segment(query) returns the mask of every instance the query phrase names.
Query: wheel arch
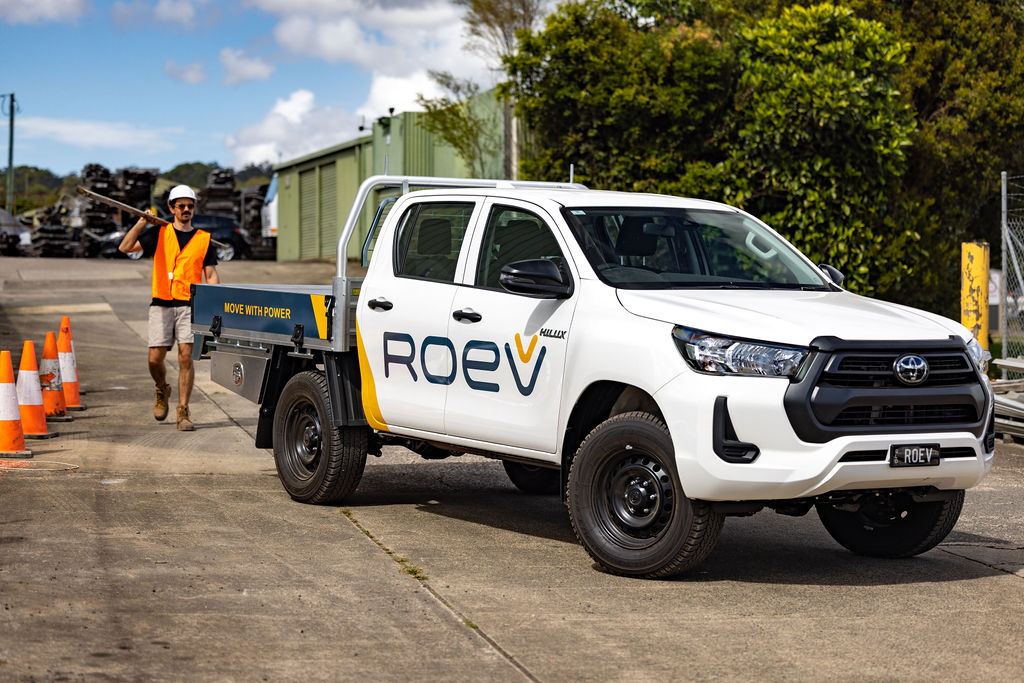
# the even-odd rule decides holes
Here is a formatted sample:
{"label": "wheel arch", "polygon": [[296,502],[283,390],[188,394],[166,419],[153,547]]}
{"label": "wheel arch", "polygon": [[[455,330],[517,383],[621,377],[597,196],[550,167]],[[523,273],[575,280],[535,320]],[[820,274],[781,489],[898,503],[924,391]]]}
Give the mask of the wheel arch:
{"label": "wheel arch", "polygon": [[284,387],[292,377],[301,372],[309,370],[319,370],[318,365],[323,366],[331,397],[332,423],[336,426],[366,426],[367,422],[362,408],[358,364],[355,352],[337,353],[323,352],[307,358],[289,354],[291,349],[284,347],[275,347],[267,373],[266,385],[263,394],[263,401],[260,406],[255,443],[257,448],[272,448],[274,416],[279,398]]}
{"label": "wheel arch", "polygon": [[575,453],[585,437],[599,424],[610,417],[623,413],[640,410],[651,413],[663,419],[661,411],[652,395],[636,386],[614,381],[600,381],[591,384],[581,393],[574,405],[567,422],[562,441],[561,476],[561,497],[565,500],[565,487],[568,480],[568,475]]}

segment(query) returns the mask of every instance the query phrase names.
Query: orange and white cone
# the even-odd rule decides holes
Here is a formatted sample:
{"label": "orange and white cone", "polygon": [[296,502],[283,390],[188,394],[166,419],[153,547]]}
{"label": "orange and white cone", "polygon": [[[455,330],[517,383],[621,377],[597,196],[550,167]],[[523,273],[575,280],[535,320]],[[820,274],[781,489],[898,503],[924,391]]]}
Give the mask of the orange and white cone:
{"label": "orange and white cone", "polygon": [[68,422],[73,421],[73,417],[67,414],[60,364],[57,351],[56,338],[52,331],[47,331],[45,339],[44,348],[39,369],[40,382],[44,408],[47,421],[60,422]]}
{"label": "orange and white cone", "polygon": [[25,341],[17,378],[17,393],[22,427],[24,436],[28,438],[43,439],[55,437],[57,433],[47,431],[47,427],[38,369],[36,361],[34,345],[33,341]]}
{"label": "orange and white cone", "polygon": [[85,406],[81,403],[77,367],[72,344],[70,324],[68,315],[61,318],[61,325],[57,340],[57,348],[64,394],[67,410],[72,411],[79,411],[86,410]]}
{"label": "orange and white cone", "polygon": [[10,351],[0,351],[0,456],[23,458],[32,458],[32,450],[26,449],[24,436],[21,424],[15,380]]}

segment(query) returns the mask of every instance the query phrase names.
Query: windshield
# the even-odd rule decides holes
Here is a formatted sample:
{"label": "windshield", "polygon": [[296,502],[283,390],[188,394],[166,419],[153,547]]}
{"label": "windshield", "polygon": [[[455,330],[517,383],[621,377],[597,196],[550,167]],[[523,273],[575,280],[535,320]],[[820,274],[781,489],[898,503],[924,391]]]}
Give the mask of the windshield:
{"label": "windshield", "polygon": [[274,199],[276,195],[277,189],[278,178],[277,174],[274,174],[271,179],[270,183],[264,197],[264,202],[268,203]]}
{"label": "windshield", "polygon": [[602,208],[566,208],[561,211],[595,271],[604,282],[618,288],[645,289],[692,288],[739,288],[760,289],[775,288],[829,290],[828,283],[793,248],[756,221],[739,213],[724,211],[665,208]]}

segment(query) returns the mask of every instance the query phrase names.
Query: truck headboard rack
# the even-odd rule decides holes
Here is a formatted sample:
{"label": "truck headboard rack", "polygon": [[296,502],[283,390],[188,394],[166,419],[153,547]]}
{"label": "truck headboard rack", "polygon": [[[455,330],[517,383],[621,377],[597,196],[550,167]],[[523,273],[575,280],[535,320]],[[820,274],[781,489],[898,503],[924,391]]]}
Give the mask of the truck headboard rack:
{"label": "truck headboard rack", "polygon": [[348,246],[366,201],[374,191],[385,188],[401,188],[403,195],[414,189],[447,188],[506,188],[587,189],[585,185],[568,182],[516,181],[493,179],[479,179],[392,175],[375,175],[366,179],[360,186],[340,235],[336,253],[336,273],[332,285],[335,308],[331,329],[332,350],[341,352],[355,348],[354,308],[363,278],[348,278],[347,273],[347,260]]}

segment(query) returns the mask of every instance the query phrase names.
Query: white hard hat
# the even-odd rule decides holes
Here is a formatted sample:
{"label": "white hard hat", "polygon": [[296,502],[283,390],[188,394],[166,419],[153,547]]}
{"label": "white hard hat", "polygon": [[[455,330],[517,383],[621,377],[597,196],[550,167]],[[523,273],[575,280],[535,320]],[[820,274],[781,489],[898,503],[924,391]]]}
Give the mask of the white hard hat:
{"label": "white hard hat", "polygon": [[168,201],[170,203],[179,198],[189,198],[196,202],[196,196],[192,188],[187,185],[182,184],[172,188],[169,194]]}

